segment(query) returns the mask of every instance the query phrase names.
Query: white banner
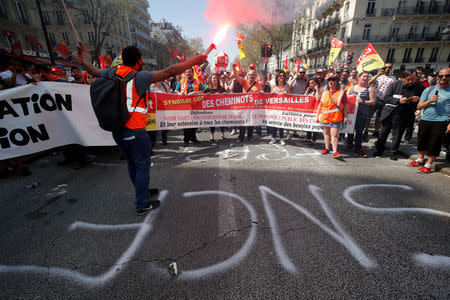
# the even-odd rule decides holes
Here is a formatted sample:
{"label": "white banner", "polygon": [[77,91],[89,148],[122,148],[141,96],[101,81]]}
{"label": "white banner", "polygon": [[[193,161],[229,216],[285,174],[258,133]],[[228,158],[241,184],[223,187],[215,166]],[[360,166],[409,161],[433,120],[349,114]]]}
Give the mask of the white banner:
{"label": "white banner", "polygon": [[97,119],[91,105],[89,91],[89,86],[67,83],[42,82],[35,85],[28,85],[0,91],[0,160],[21,156],[69,144],[79,144],[85,146],[107,146],[116,145],[110,132],[105,131],[99,127]]}

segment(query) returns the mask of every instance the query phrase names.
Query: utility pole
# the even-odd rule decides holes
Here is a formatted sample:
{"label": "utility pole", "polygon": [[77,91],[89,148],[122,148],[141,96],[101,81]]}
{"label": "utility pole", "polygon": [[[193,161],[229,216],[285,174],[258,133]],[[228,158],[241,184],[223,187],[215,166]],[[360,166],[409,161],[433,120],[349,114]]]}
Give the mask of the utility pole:
{"label": "utility pole", "polygon": [[36,4],[38,9],[38,11],[40,18],[41,24],[43,29],[44,35],[46,42],[47,48],[49,53],[51,64],[54,65],[56,64],[52,49],[53,49],[50,43],[45,23],[43,16],[41,7],[40,2],[40,0],[36,0]]}

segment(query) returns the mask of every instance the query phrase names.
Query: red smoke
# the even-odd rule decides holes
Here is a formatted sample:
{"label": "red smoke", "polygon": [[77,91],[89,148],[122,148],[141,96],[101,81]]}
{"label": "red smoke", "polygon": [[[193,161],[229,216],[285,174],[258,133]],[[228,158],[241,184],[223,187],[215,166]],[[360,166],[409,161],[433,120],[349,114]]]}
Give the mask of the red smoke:
{"label": "red smoke", "polygon": [[234,26],[243,23],[250,24],[254,22],[267,23],[271,23],[270,13],[270,9],[268,9],[268,1],[260,0],[208,0],[208,6],[204,14],[207,20],[216,25],[228,23]]}

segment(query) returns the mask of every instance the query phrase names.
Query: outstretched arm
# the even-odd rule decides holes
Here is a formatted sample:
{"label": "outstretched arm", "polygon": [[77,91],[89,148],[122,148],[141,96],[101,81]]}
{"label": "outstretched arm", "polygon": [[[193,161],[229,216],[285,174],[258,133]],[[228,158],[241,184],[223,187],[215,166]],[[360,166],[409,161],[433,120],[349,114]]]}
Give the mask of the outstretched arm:
{"label": "outstretched arm", "polygon": [[195,56],[191,59],[185,62],[179,63],[180,64],[175,64],[170,66],[165,69],[159,71],[155,71],[153,76],[152,83],[158,82],[170,77],[175,76],[183,72],[190,67],[203,64],[206,61],[207,57],[206,55],[201,55],[201,54]]}

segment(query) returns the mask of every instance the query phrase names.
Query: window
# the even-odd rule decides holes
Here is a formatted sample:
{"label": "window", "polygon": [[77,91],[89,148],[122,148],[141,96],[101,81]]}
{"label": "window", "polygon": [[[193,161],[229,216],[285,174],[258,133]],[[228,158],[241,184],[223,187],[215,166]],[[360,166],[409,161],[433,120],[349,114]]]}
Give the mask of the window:
{"label": "window", "polygon": [[404,11],[406,8],[406,0],[400,0],[398,4],[398,11]]}
{"label": "window", "polygon": [[345,38],[346,31],[346,27],[342,27],[341,30],[341,40],[344,40]]}
{"label": "window", "polygon": [[437,56],[439,49],[438,47],[434,47],[433,49],[432,47],[431,55],[429,61],[430,62],[436,62],[437,60]]}
{"label": "window", "polygon": [[88,24],[92,23],[90,21],[90,18],[87,10],[86,8],[83,12],[83,20],[84,24]]}
{"label": "window", "polygon": [[1,0],[0,2],[0,17],[7,17],[7,12],[5,6],[4,8],[4,4]]}
{"label": "window", "polygon": [[391,36],[394,38],[397,37],[400,30],[400,25],[399,23],[395,23],[394,25],[393,23],[392,32]]}
{"label": "window", "polygon": [[56,13],[57,19],[57,24],[60,25],[64,25],[64,21],[63,16],[61,11],[57,11]]}
{"label": "window", "polygon": [[394,62],[395,48],[389,48],[388,50],[387,59],[386,57],[386,62],[390,62],[392,63]]}
{"label": "window", "polygon": [[423,28],[422,31],[421,38],[424,38],[428,35],[431,24],[429,23],[425,23]]}
{"label": "window", "polygon": [[90,44],[94,43],[94,36],[93,32],[88,32],[88,35],[89,43],[92,43]]}
{"label": "window", "polygon": [[62,37],[64,41],[65,41],[67,46],[71,45],[70,44],[70,42],[68,36],[66,32],[62,32]]}
{"label": "window", "polygon": [[406,48],[404,54],[402,62],[405,63],[407,63],[411,62],[411,54],[412,48]]}
{"label": "window", "polygon": [[349,8],[349,4],[351,3],[347,2],[345,3],[344,12],[344,16],[346,17],[348,16]]}
{"label": "window", "polygon": [[366,12],[366,15],[371,16],[375,15],[375,6],[376,0],[368,0],[368,4]]}
{"label": "window", "polygon": [[450,52],[447,59],[447,62],[450,62]]}
{"label": "window", "polygon": [[48,11],[44,11],[43,13],[43,17],[45,25],[51,25],[51,21],[50,16]]}
{"label": "window", "polygon": [[438,29],[436,33],[437,36],[440,36],[441,32],[445,29],[446,25],[446,23],[440,23]]}
{"label": "window", "polygon": [[415,61],[416,63],[420,63],[423,62],[423,58],[424,48],[418,48],[416,54]]}
{"label": "window", "polygon": [[29,25],[28,17],[27,16],[24,8],[21,2],[16,2],[16,6],[17,12],[19,19],[22,24]]}
{"label": "window", "polygon": [[409,32],[409,37],[413,37],[417,35],[418,28],[418,24],[417,23],[413,23],[415,24],[412,24]]}
{"label": "window", "polygon": [[366,24],[364,25],[363,36],[363,40],[369,40],[370,38],[371,24]]}
{"label": "window", "polygon": [[52,45],[53,46],[57,45],[56,44],[56,40],[55,37],[53,33],[49,33],[49,38]]}

